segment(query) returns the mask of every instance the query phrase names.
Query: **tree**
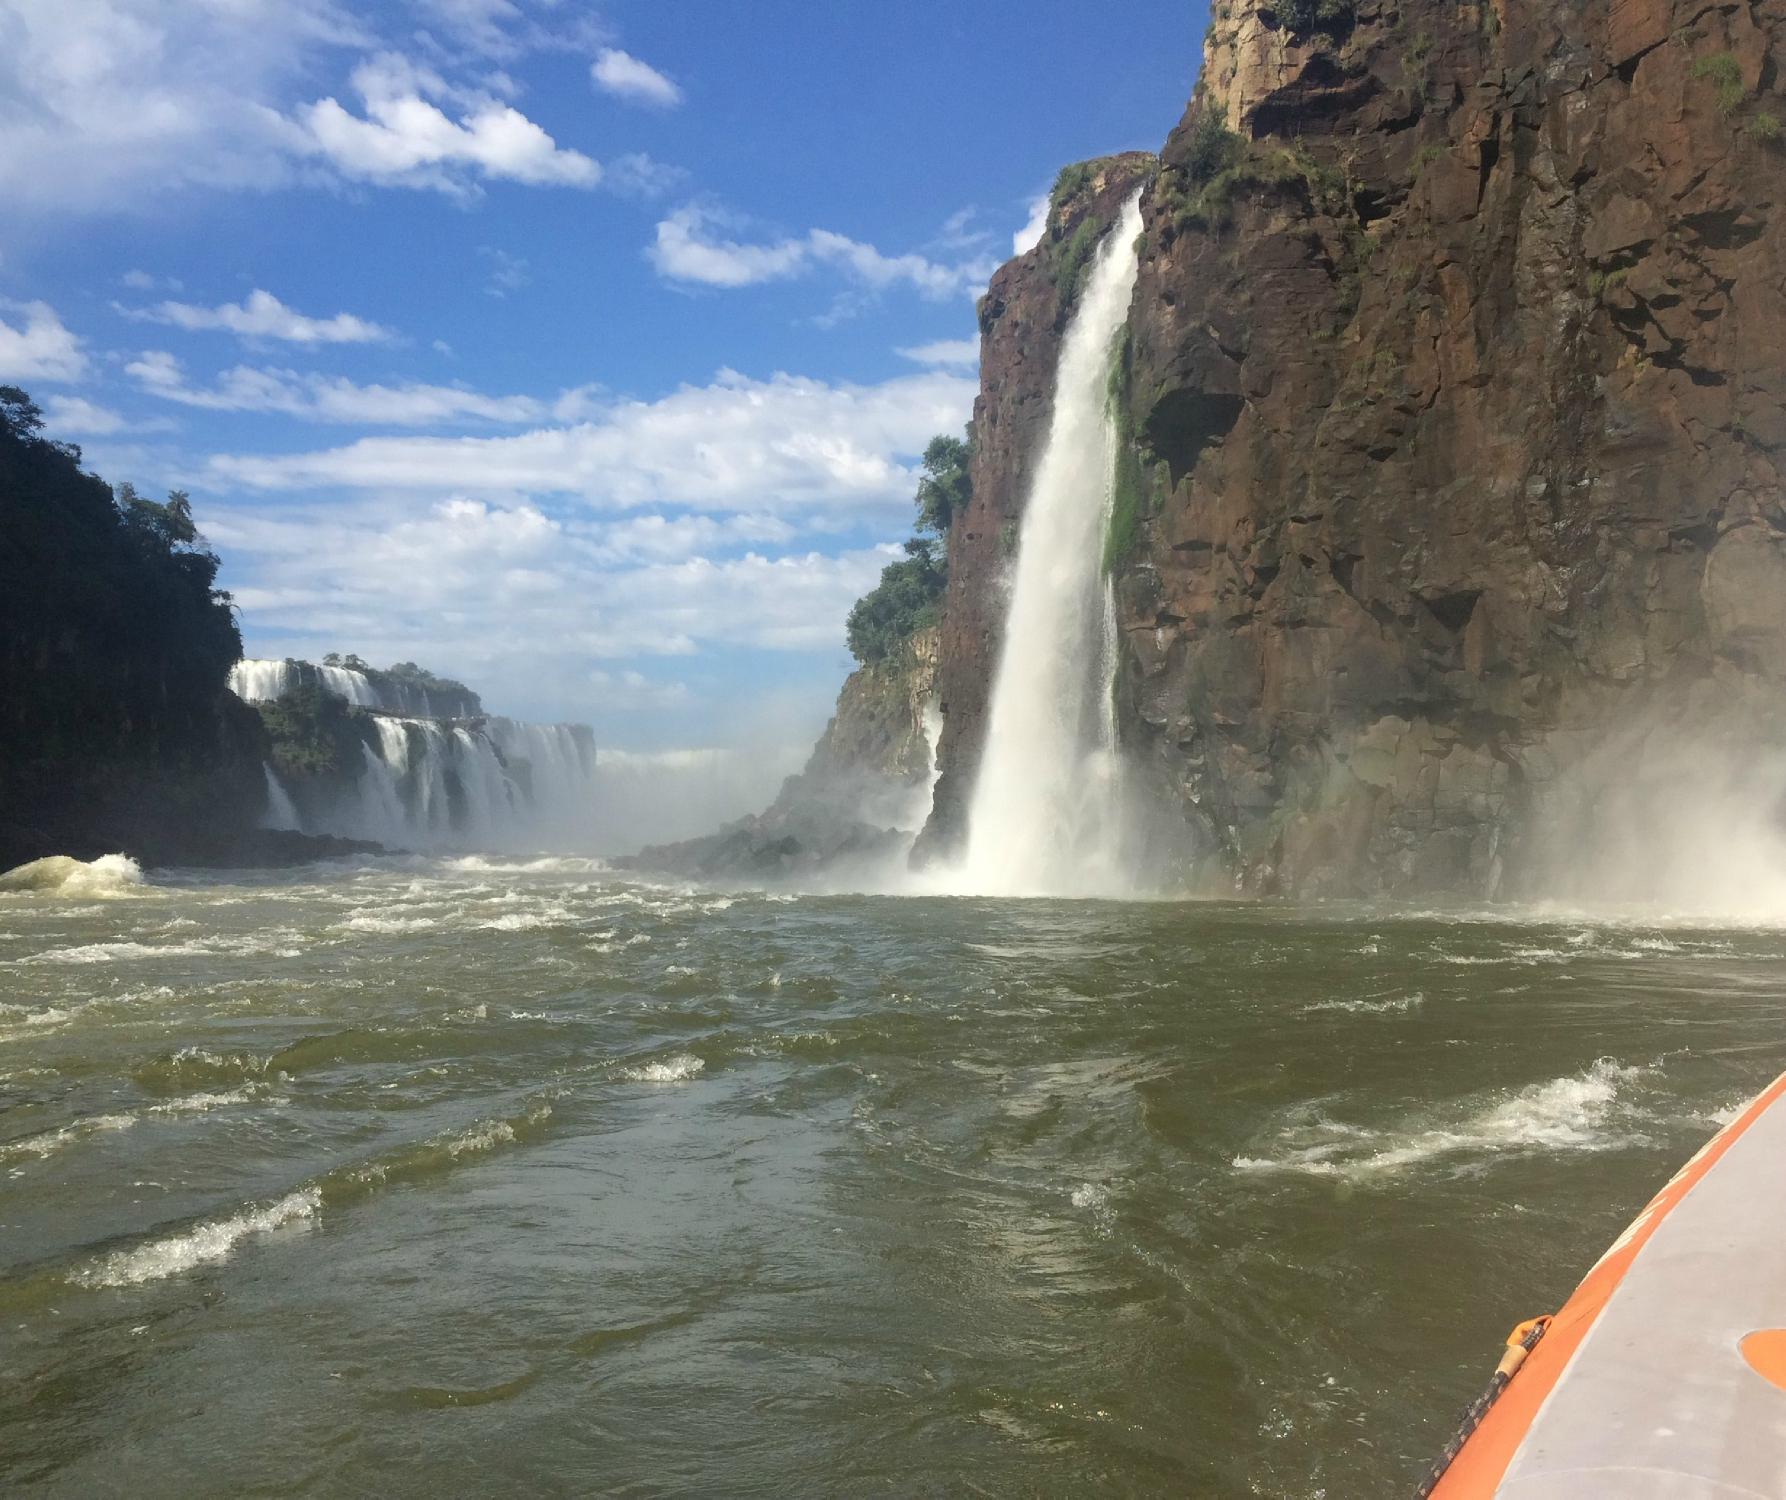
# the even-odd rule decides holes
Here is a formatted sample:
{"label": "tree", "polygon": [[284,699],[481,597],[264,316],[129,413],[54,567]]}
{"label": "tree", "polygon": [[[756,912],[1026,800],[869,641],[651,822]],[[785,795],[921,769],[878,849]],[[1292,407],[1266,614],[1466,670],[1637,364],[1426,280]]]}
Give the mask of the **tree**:
{"label": "tree", "polygon": [[948,536],[954,517],[965,509],[971,497],[971,441],[941,434],[931,440],[924,453],[916,498],[915,535],[904,543],[905,558],[887,565],[876,587],[854,605],[846,623],[846,636],[851,653],[865,666],[893,660],[915,633],[938,622],[948,578]]}
{"label": "tree", "polygon": [[928,445],[922,459],[923,474],[919,482],[916,497],[918,516],[916,528],[920,533],[931,533],[946,539],[954,517],[965,509],[971,495],[971,447],[968,441],[948,435],[937,435]]}

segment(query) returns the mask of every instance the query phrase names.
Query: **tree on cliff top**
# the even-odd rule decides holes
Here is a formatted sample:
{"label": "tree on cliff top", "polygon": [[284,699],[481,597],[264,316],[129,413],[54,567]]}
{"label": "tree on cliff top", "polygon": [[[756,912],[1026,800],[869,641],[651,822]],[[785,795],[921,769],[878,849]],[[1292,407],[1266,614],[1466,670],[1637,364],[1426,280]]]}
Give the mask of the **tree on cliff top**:
{"label": "tree on cliff top", "polygon": [[913,536],[903,545],[907,556],[886,566],[876,587],[854,605],[847,620],[847,640],[853,656],[865,666],[892,660],[916,632],[938,623],[948,576],[948,536],[954,517],[962,512],[971,498],[971,441],[941,434],[931,440],[924,453],[915,502],[917,513]]}
{"label": "tree on cliff top", "polygon": [[163,502],[148,500],[127,483],[114,490],[80,467],[80,449],[44,438],[42,413],[18,387],[0,386],[0,759],[17,771],[37,763],[61,765],[72,777],[84,767],[154,763],[165,766],[209,754],[217,739],[218,706],[229,670],[242,651],[229,596],[214,587],[219,562],[196,529],[188,496],[176,490]]}

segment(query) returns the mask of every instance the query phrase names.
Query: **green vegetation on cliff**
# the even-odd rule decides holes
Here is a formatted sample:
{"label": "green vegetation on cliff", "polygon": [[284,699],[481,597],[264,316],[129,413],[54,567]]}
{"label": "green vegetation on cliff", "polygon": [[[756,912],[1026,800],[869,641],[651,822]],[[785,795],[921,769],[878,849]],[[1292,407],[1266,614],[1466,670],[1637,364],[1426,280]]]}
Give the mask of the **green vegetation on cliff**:
{"label": "green vegetation on cliff", "polygon": [[196,530],[188,497],[177,491],[157,502],[82,470],[80,449],[44,436],[41,410],[17,387],[0,385],[0,842],[10,855],[46,839],[98,837],[104,829],[171,827],[174,806],[207,774],[211,826],[221,826],[242,786],[221,771],[246,766],[253,774],[250,796],[260,796],[256,722],[225,690],[226,677],[242,648],[229,596],[215,587],[219,561]]}
{"label": "green vegetation on cliff", "polygon": [[948,578],[947,536],[954,517],[962,512],[971,498],[971,442],[940,434],[926,447],[916,498],[915,535],[904,544],[907,556],[886,566],[876,587],[856,603],[847,620],[847,640],[852,653],[864,666],[882,663],[896,657],[915,633],[937,623]]}
{"label": "green vegetation on cliff", "polygon": [[255,704],[271,741],[271,764],[284,782],[321,779],[351,782],[363,768],[362,746],[368,742],[368,716],[314,682],[305,683],[276,700]]}
{"label": "green vegetation on cliff", "polygon": [[80,449],[43,437],[41,411],[15,386],[0,389],[0,656],[0,738],[10,762],[18,757],[93,761],[180,753],[211,736],[228,669],[241,655],[241,640],[228,595],[214,588],[219,563],[194,526],[188,497],[176,490],[162,503],[143,498],[127,483],[116,490],[80,467]]}

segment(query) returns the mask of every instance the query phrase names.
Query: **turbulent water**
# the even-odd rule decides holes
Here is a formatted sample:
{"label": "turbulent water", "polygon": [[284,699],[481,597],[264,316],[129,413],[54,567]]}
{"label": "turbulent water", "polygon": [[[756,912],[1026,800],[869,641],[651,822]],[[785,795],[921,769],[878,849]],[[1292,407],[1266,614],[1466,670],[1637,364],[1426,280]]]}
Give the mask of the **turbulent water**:
{"label": "turbulent water", "polygon": [[1551,1307],[1670,1170],[1785,1062],[1786,933],[1273,908],[715,894],[629,883],[580,862],[379,861],[263,876],[134,878],[128,864],[44,870],[0,901],[0,1490],[24,1495],[863,1494],[1359,1496],[1401,1493],[1485,1377],[1512,1322]]}
{"label": "turbulent water", "polygon": [[961,868],[946,878],[961,891],[1003,895],[1114,894],[1128,890],[1119,766],[1111,684],[1116,662],[1115,610],[1103,561],[1114,484],[1117,436],[1110,408],[1109,380],[1114,341],[1126,318],[1138,272],[1136,241],[1142,229],[1138,194],[1104,239],[1062,344],[1050,429],[1023,516],[1000,663],[993,682],[984,749],[969,810],[967,851]]}

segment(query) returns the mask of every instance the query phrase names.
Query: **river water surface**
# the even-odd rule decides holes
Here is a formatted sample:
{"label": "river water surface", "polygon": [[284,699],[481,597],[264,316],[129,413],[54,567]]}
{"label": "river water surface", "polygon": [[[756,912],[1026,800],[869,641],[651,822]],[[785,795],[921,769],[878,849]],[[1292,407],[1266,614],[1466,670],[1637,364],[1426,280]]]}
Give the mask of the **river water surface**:
{"label": "river water surface", "polygon": [[612,876],[591,863],[472,860],[373,863],[0,896],[0,1489],[58,1496],[997,1495],[1387,1496],[1405,1492],[1488,1374],[1511,1323],[1551,1308],[1663,1179],[1786,1060],[1786,933],[1587,920],[1275,907],[765,896],[666,889]]}

